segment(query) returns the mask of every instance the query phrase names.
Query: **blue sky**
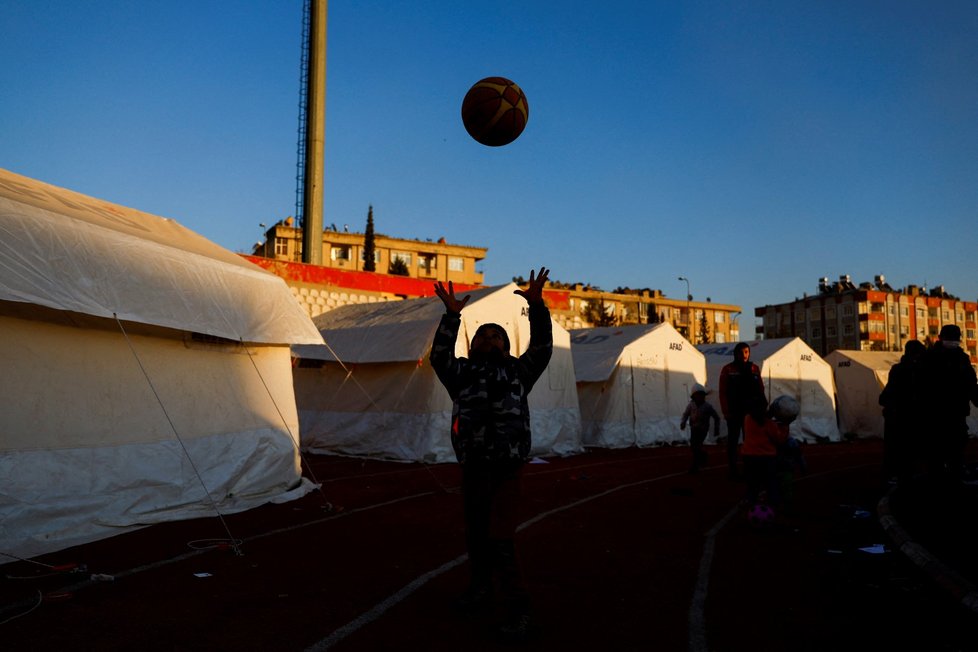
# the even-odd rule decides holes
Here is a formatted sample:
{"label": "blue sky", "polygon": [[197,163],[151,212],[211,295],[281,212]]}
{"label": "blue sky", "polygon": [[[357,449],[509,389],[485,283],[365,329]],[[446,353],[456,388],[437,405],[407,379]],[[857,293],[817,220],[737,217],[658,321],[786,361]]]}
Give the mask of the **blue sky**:
{"label": "blue sky", "polygon": [[[978,3],[887,0],[710,2],[500,0],[494,3],[333,0],[329,7],[327,82],[325,222],[362,230],[371,204],[379,233],[489,247],[482,269],[490,285],[546,264],[556,280],[614,287],[650,287],[682,299],[687,276],[695,299],[742,305],[746,317],[756,308],[816,292],[819,278],[850,274],[857,283],[882,273],[892,285],[939,285],[969,301],[978,300]],[[248,251],[266,225],[294,213],[302,0],[239,1],[4,0],[0,26],[0,168],[174,219],[231,250]],[[504,148],[487,148],[468,138],[459,118],[460,101],[473,82],[494,74],[515,80],[527,94],[531,118],[521,138]]]}

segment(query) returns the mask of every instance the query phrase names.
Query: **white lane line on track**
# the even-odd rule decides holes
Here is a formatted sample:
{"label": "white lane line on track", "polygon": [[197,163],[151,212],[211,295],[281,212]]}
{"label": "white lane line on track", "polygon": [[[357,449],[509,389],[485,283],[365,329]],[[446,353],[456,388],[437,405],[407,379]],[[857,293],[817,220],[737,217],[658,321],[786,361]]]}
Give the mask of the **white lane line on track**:
{"label": "white lane line on track", "polygon": [[691,603],[688,620],[688,639],[690,652],[704,652],[708,650],[705,629],[705,608],[709,578],[714,553],[717,533],[741,510],[739,502],[709,530],[706,535],[695,587]]}
{"label": "white lane line on track", "polygon": [[[713,528],[707,532],[699,568],[696,585],[691,603],[688,621],[688,652],[705,652],[709,649],[707,645],[705,629],[705,608],[709,578],[716,541],[716,536],[720,531],[738,512],[740,508],[740,504],[733,507]],[[866,468],[864,467],[877,465],[875,463],[856,465],[813,474],[809,474],[796,478],[794,482],[819,478],[843,472]]]}
{"label": "white lane line on track", "polygon": [[462,555],[437,568],[420,576],[352,621],[334,631],[326,638],[307,648],[305,652],[321,652],[328,649],[362,627],[371,623],[383,615],[386,611],[400,602],[426,583],[431,580],[463,563],[468,555]]}
{"label": "white lane line on track", "polygon": [[[324,652],[364,626],[381,617],[386,611],[408,597],[416,590],[432,579],[456,567],[467,559],[467,555],[463,555],[417,578],[352,621],[342,626],[320,641],[307,648],[305,652]],[[676,477],[687,476],[686,472],[676,472],[614,487],[593,495],[542,513],[520,524],[517,528],[517,533],[551,516],[616,492],[622,490]]]}
{"label": "white lane line on track", "polygon": [[[408,597],[427,582],[456,567],[467,559],[467,555],[463,555],[419,577],[357,618],[336,630],[324,639],[307,648],[305,652],[321,652],[330,648],[361,628],[382,616],[386,611]],[[689,630],[690,652],[707,651],[705,635],[704,613],[708,582],[716,535],[737,512],[739,508],[739,502],[707,533],[689,617]],[[519,532],[551,516],[621,490],[685,475],[685,472],[677,472],[618,486],[540,514],[520,524],[517,528]],[[836,472],[832,471],[804,476],[795,480],[814,478]],[[703,470],[727,468],[724,464]],[[699,647],[693,647],[694,639]],[[849,469],[868,465],[860,465]]]}

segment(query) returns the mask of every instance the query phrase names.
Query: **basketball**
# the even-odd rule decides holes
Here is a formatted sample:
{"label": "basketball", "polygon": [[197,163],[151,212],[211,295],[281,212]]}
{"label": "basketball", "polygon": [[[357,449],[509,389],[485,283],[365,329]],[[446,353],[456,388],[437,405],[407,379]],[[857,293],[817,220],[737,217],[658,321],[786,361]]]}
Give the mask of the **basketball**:
{"label": "basketball", "polygon": [[781,395],[773,400],[770,407],[770,412],[773,418],[782,423],[791,423],[796,419],[800,412],[800,406],[797,400],[793,397],[789,395]]}
{"label": "basketball", "polygon": [[528,121],[528,105],[525,95],[518,85],[507,79],[500,77],[489,77],[479,81],[470,88],[464,97],[461,108],[462,121],[466,130],[473,139],[486,146],[495,147],[507,145],[520,136]]}

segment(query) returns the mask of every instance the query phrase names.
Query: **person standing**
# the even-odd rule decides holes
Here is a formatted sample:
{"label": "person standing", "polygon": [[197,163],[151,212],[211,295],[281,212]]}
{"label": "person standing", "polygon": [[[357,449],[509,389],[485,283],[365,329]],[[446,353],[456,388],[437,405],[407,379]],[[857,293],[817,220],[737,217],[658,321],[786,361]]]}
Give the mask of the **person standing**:
{"label": "person standing", "polygon": [[920,356],[916,386],[920,401],[922,452],[928,468],[928,474],[934,479],[946,479],[954,482],[962,479],[964,457],[968,431],[966,419],[970,412],[970,402],[978,406],[978,379],[967,354],[960,348],[961,332],[958,326],[952,324],[941,327],[938,341]]}
{"label": "person standing", "polygon": [[721,368],[718,383],[718,387],[721,410],[727,426],[727,450],[728,474],[730,479],[739,479],[738,462],[738,450],[745,417],[757,403],[758,398],[765,399],[765,391],[759,367],[750,360],[750,347],[746,342],[740,342],[734,348],[733,361]]}
{"label": "person standing", "polygon": [[919,429],[918,408],[919,401],[915,389],[918,363],[926,348],[919,340],[913,339],[907,342],[900,360],[890,370],[887,381],[879,397],[884,420],[883,457],[884,482],[904,483],[912,477],[914,463],[914,447],[911,443]]}
{"label": "person standing", "polygon": [[537,275],[531,270],[528,287],[514,292],[527,300],[530,326],[530,340],[527,350],[517,358],[510,354],[510,343],[506,331],[498,324],[484,323],[475,331],[467,357],[455,357],[455,348],[463,309],[470,297],[456,298],[452,281],[447,288],[439,281],[433,288],[446,307],[435,335],[429,359],[435,372],[453,400],[451,442],[462,472],[462,490],[465,536],[470,568],[470,586],[455,603],[457,608],[465,612],[492,604],[494,579],[498,583],[507,618],[497,627],[497,633],[507,639],[518,640],[527,638],[531,622],[529,598],[518,562],[514,540],[521,502],[521,474],[531,449],[531,439],[528,394],[549,363],[553,347],[551,317],[542,297],[542,291],[550,272],[542,266]]}
{"label": "person standing", "polygon": [[691,392],[691,399],[681,418],[680,429],[684,430],[688,421],[690,428],[690,446],[693,458],[689,473],[694,474],[698,472],[700,468],[706,464],[707,454],[702,446],[709,431],[711,418],[713,422],[715,438],[719,436],[719,430],[720,418],[713,406],[706,402],[707,389],[702,385],[696,382]]}

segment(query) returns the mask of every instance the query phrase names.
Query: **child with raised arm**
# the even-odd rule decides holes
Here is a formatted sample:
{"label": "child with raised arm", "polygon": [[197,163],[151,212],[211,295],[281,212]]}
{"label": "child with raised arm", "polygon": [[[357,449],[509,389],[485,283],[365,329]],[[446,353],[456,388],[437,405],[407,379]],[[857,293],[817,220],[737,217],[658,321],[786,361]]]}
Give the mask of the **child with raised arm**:
{"label": "child with raised arm", "polygon": [[542,298],[542,291],[550,271],[541,266],[538,274],[530,273],[529,287],[514,292],[526,299],[529,306],[530,338],[528,349],[518,357],[511,356],[509,337],[501,326],[491,323],[481,324],[473,336],[468,357],[455,357],[456,341],[461,321],[461,312],[470,297],[456,298],[452,284],[435,283],[435,292],[446,306],[434,339],[429,361],[453,401],[451,441],[462,471],[462,489],[466,544],[469,557],[471,578],[469,587],[456,603],[457,608],[468,610],[491,605],[493,597],[493,581],[497,580],[508,618],[497,628],[502,636],[513,639],[526,638],[530,624],[529,600],[518,563],[514,542],[521,496],[521,472],[531,450],[530,421],[527,396],[549,363],[553,346],[550,314]]}

